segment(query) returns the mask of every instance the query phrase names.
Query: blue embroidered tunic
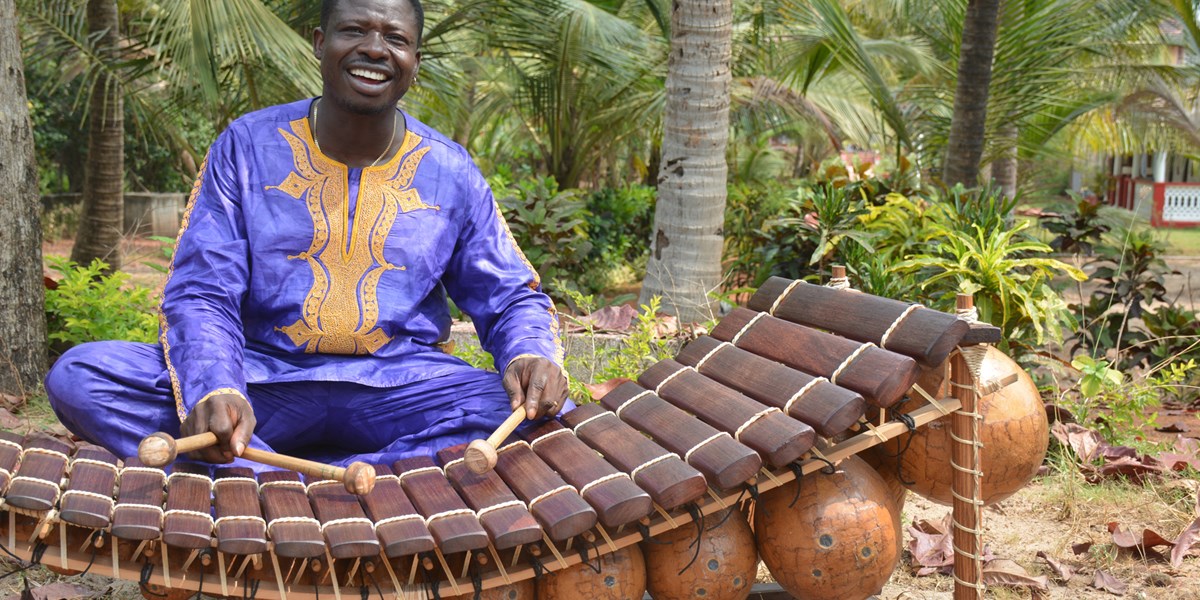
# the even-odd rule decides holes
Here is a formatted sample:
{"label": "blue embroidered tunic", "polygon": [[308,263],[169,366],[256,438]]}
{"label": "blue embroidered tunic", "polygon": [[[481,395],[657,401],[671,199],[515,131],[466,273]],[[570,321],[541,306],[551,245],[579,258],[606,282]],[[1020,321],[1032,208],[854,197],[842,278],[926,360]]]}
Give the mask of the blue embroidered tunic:
{"label": "blue embroidered tunic", "polygon": [[464,149],[408,115],[402,147],[388,163],[354,170],[324,155],[315,143],[307,114],[312,99],[253,112],[233,122],[211,147],[189,201],[162,302],[160,335],[181,421],[202,398],[218,393],[246,394],[246,384],[303,381],[339,381],[378,387],[396,386],[462,370],[464,362],[440,350],[449,335],[450,319],[447,297],[473,319],[482,344],[501,370],[518,355],[533,354],[562,363],[557,317],[550,299],[541,292],[538,276],[517,246],[482,175]]}

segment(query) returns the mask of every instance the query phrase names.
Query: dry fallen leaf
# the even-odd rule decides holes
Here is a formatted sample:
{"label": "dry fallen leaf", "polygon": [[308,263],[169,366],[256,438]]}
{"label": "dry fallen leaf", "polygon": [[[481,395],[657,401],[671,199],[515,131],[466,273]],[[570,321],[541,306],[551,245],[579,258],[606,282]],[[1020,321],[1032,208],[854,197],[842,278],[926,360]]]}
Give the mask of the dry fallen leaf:
{"label": "dry fallen leaf", "polygon": [[1177,568],[1181,565],[1184,557],[1188,554],[1192,547],[1200,538],[1200,518],[1197,518],[1187,527],[1183,530],[1175,540],[1170,557],[1170,563],[1172,567]]}
{"label": "dry fallen leaf", "polygon": [[585,387],[589,392],[593,400],[599,400],[605,396],[614,389],[624,383],[632,381],[627,378],[619,377],[595,384],[585,384]]}
{"label": "dry fallen leaf", "polygon": [[11,431],[17,429],[24,423],[23,420],[15,416],[6,408],[0,407],[0,428]]}
{"label": "dry fallen leaf", "polygon": [[1074,573],[1072,569],[1068,566],[1063,564],[1043,551],[1039,551],[1036,556],[1046,562],[1057,579],[1064,582],[1070,580]]}
{"label": "dry fallen leaf", "polygon": [[908,548],[912,556],[912,565],[920,568],[915,572],[918,577],[934,574],[946,568],[952,568],[954,559],[952,535],[950,535],[950,521],[951,515],[947,514],[940,522],[933,522],[922,519],[908,528],[911,539]]}
{"label": "dry fallen leaf", "polygon": [[1015,562],[1007,559],[995,559],[984,565],[982,573],[984,583],[989,586],[1001,585],[1013,587],[1027,588],[1040,591],[1047,591],[1049,581],[1047,576],[1031,576],[1025,569]]}
{"label": "dry fallen leaf", "polygon": [[604,307],[590,314],[572,319],[575,323],[568,326],[570,330],[577,331],[585,328],[590,324],[595,331],[623,332],[628,330],[637,314],[637,310],[631,306],[623,304],[621,305]]}
{"label": "dry fallen leaf", "polygon": [[1051,431],[1055,438],[1063,444],[1071,449],[1082,462],[1089,463],[1098,456],[1100,448],[1106,444],[1098,433],[1085,428],[1077,424],[1057,422],[1052,426]]}
{"label": "dry fallen leaf", "polygon": [[1148,528],[1144,529],[1140,535],[1124,531],[1117,522],[1110,522],[1107,526],[1108,530],[1112,536],[1113,543],[1120,549],[1136,553],[1143,558],[1165,560],[1162,554],[1153,549],[1159,546],[1173,546],[1174,542],[1168,540],[1156,532]]}
{"label": "dry fallen leaf", "polygon": [[[36,587],[30,587],[30,593],[35,600],[74,600],[84,598],[90,598],[96,596],[97,592],[85,586],[62,582],[58,582]],[[17,594],[4,599],[5,600],[18,600],[21,596]]]}
{"label": "dry fallen leaf", "polygon": [[1095,578],[1092,584],[1094,588],[1120,596],[1124,595],[1128,588],[1127,584],[1117,579],[1113,576],[1102,570],[1097,570],[1095,574]]}
{"label": "dry fallen leaf", "polygon": [[26,403],[26,399],[24,397],[12,395],[10,394],[0,393],[0,405],[10,409],[15,409],[21,407]]}

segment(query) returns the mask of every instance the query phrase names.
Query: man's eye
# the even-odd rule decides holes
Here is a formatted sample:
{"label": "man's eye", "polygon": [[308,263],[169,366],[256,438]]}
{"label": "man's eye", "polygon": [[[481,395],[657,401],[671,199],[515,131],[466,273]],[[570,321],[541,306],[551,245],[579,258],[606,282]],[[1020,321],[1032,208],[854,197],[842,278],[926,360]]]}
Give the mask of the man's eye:
{"label": "man's eye", "polygon": [[404,45],[408,42],[403,36],[395,35],[390,35],[385,38],[390,43],[396,45]]}

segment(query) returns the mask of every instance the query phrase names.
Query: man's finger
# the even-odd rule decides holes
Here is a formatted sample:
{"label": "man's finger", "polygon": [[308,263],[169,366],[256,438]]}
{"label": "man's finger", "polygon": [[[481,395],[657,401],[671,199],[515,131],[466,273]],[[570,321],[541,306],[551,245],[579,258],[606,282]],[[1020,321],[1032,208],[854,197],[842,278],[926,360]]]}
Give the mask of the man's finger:
{"label": "man's finger", "polygon": [[509,369],[502,379],[502,386],[510,398],[510,406],[511,410],[516,410],[525,404],[525,396],[518,376],[515,369]]}
{"label": "man's finger", "polygon": [[545,373],[536,370],[530,379],[526,394],[526,402],[527,418],[532,420],[544,414],[543,400],[547,379]]}

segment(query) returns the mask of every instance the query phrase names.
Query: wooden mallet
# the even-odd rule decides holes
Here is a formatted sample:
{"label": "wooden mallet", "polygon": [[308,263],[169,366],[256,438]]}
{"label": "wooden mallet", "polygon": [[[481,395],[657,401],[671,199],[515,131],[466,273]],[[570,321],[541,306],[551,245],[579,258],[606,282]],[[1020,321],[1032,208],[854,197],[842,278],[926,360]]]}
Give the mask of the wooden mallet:
{"label": "wooden mallet", "polygon": [[[375,468],[363,462],[354,462],[345,468],[246,447],[241,457],[251,461],[294,471],[313,477],[331,479],[342,482],[349,493],[360,495],[368,494],[374,487],[376,476]],[[191,452],[215,445],[219,441],[214,433],[209,432],[177,439],[163,432],[157,432],[143,439],[138,448],[138,457],[146,466],[161,467],[174,461],[179,454]]]}
{"label": "wooden mallet", "polygon": [[526,412],[524,406],[516,410],[485,440],[478,439],[470,442],[464,453],[464,462],[473,473],[482,474],[494,468],[497,461],[497,455],[496,448],[525,420]]}

